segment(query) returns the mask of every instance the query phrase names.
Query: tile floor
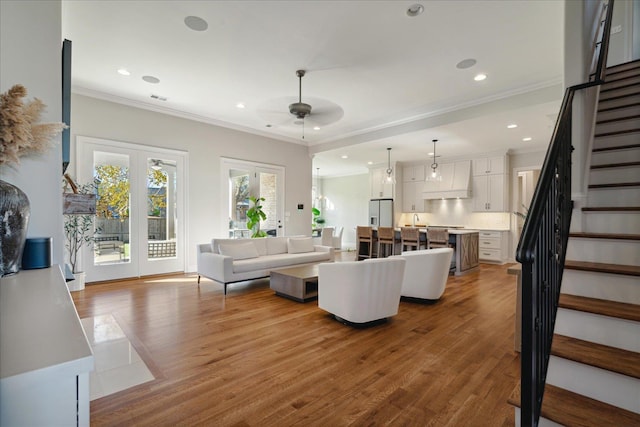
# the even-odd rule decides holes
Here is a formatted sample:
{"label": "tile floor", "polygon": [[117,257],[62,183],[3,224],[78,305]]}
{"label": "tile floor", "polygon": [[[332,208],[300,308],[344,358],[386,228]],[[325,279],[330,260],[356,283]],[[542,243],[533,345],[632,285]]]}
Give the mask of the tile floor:
{"label": "tile floor", "polygon": [[81,319],[82,324],[94,354],[95,368],[90,377],[90,399],[93,400],[131,387],[155,379],[124,333],[113,316],[111,314]]}

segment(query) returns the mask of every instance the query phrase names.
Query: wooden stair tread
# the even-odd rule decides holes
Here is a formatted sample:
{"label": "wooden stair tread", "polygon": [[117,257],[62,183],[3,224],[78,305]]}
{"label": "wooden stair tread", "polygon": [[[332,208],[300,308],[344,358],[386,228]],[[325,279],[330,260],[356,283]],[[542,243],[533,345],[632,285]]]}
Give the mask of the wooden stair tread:
{"label": "wooden stair tread", "polygon": [[582,210],[584,212],[608,212],[606,211],[615,212],[631,212],[640,211],[640,206],[612,206],[608,207],[583,207]]}
{"label": "wooden stair tread", "polygon": [[[628,411],[572,392],[552,385],[546,384],[541,411],[541,416],[557,423],[568,426],[590,427],[613,426],[635,426],[640,425],[640,414]],[[520,408],[520,384],[519,381],[507,402]]]}
{"label": "wooden stair tread", "polygon": [[636,59],[634,60],[612,66],[606,68],[607,73],[605,78],[613,74],[619,73],[619,72],[631,70],[640,68],[640,59]]}
{"label": "wooden stair tread", "polygon": [[[608,82],[612,87],[607,86],[607,83],[604,83],[601,87],[600,94],[620,89],[634,88],[638,84],[633,82],[625,82],[623,80],[637,79],[640,75],[640,74],[636,74],[612,81]],[[616,86],[612,86],[613,83],[619,83],[623,82],[622,84]]]}
{"label": "wooden stair tread", "polygon": [[628,162],[616,163],[603,164],[593,165],[592,164],[591,169],[597,169],[612,168],[623,167],[636,166],[640,165],[640,162],[634,162],[636,161],[632,162]]}
{"label": "wooden stair tread", "polygon": [[640,322],[640,306],[632,304],[605,300],[566,294],[561,294],[559,300],[559,307],[601,315]]}
{"label": "wooden stair tread", "polygon": [[585,238],[603,239],[626,240],[640,240],[640,234],[627,234],[605,233],[601,233],[579,232],[571,232],[568,237]]}
{"label": "wooden stair tread", "polygon": [[598,133],[594,135],[595,138],[609,136],[621,135],[633,133],[639,133],[640,129],[628,129],[624,130],[620,130],[612,131],[608,132]]}
{"label": "wooden stair tread", "polygon": [[633,116],[629,116],[614,118],[602,120],[598,120],[595,124],[605,124],[629,120],[636,119],[640,118],[640,115],[631,115]]}
{"label": "wooden stair tread", "polygon": [[599,99],[599,104],[611,101],[618,100],[626,98],[633,97],[638,95],[638,93],[634,92],[630,93],[627,93],[609,97],[604,99]]}
{"label": "wooden stair tread", "polygon": [[640,353],[617,348],[556,334],[553,339],[551,354],[566,359],[636,378],[640,378]]}
{"label": "wooden stair tread", "polygon": [[640,106],[640,103],[630,103],[632,104],[628,104],[616,106],[607,107],[601,108],[600,105],[597,111],[598,112],[606,112],[613,111],[621,109],[623,109],[631,107]]}
{"label": "wooden stair tread", "polygon": [[623,183],[619,183],[601,184],[592,184],[587,187],[591,189],[606,188],[612,188],[631,187],[640,186],[640,182],[627,182]]}
{"label": "wooden stair tread", "polygon": [[640,148],[640,144],[628,144],[630,145],[625,145],[609,147],[596,148],[592,149],[592,152],[601,152],[619,150],[624,150],[629,149]]}
{"label": "wooden stair tread", "polygon": [[614,274],[618,274],[634,276],[640,276],[640,266],[601,263],[582,261],[577,261],[567,260],[565,263],[565,269],[587,271]]}

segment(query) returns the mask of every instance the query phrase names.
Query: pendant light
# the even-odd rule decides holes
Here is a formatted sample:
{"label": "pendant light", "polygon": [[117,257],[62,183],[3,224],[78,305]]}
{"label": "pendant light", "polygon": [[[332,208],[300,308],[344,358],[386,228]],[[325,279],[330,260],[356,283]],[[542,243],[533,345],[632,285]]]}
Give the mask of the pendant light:
{"label": "pendant light", "polygon": [[427,181],[442,181],[442,177],[439,170],[438,169],[438,164],[436,161],[436,157],[440,157],[436,155],[436,145],[437,139],[432,139],[433,145],[433,158],[431,166],[432,172],[427,175],[426,180]]}
{"label": "pendant light", "polygon": [[388,154],[388,165],[386,171],[386,173],[383,178],[383,184],[395,184],[395,177],[393,173],[393,168],[391,167],[390,158],[390,152],[392,148],[387,148]]}

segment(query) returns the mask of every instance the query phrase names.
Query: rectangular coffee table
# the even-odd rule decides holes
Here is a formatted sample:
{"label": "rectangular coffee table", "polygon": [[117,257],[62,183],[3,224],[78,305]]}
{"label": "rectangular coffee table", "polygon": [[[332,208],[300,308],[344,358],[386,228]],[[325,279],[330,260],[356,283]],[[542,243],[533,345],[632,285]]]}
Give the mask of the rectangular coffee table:
{"label": "rectangular coffee table", "polygon": [[277,295],[295,300],[299,302],[305,302],[317,298],[318,292],[318,264],[310,264],[301,266],[272,270],[270,274],[270,288],[274,290]]}

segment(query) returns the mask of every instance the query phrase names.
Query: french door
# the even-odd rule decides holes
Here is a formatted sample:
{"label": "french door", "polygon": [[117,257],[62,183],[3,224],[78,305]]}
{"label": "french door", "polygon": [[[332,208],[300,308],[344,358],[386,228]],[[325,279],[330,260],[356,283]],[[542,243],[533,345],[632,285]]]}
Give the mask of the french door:
{"label": "french door", "polygon": [[229,237],[236,238],[251,237],[251,231],[247,226],[247,211],[252,205],[250,197],[261,197],[265,199],[261,205],[266,216],[265,220],[260,221],[260,230],[265,231],[268,235],[275,236],[284,235],[283,213],[284,209],[284,168],[276,166],[223,158],[221,162],[221,170],[223,187],[222,191],[224,200],[222,218],[229,218],[227,232]]}
{"label": "french door", "polygon": [[99,281],[185,271],[185,254],[184,175],[186,154],[178,151],[84,137],[77,137],[78,179],[80,183],[95,182],[96,210],[93,245],[84,249],[82,255],[82,265],[87,274],[87,281]]}

